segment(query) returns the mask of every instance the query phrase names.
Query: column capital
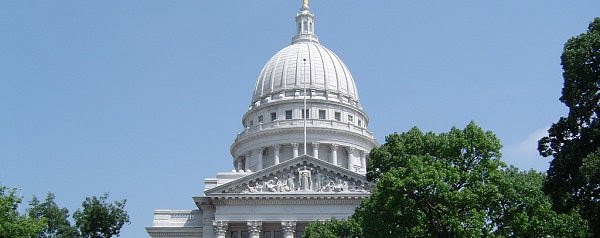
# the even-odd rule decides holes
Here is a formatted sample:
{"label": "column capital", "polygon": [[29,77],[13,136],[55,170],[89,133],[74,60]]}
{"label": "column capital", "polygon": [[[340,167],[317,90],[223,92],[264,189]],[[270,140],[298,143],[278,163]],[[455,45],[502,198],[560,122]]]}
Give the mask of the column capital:
{"label": "column capital", "polygon": [[258,153],[257,154],[263,155],[262,154],[264,151],[265,147],[261,147],[263,146],[257,148],[254,150]]}
{"label": "column capital", "polygon": [[294,235],[296,228],[296,221],[282,221],[281,224],[284,237],[294,237]]}
{"label": "column capital", "polygon": [[314,148],[318,148],[320,144],[320,142],[312,142],[313,149]]}
{"label": "column capital", "polygon": [[281,149],[281,145],[280,144],[276,144],[271,147],[273,147],[275,151],[279,151]]}
{"label": "column capital", "polygon": [[246,157],[246,158],[250,158],[252,154],[252,153],[251,149],[250,151],[248,151],[245,153]]}
{"label": "column capital", "polygon": [[248,229],[250,236],[254,236],[256,237],[260,236],[261,231],[262,227],[262,221],[247,221]]}
{"label": "column capital", "polygon": [[299,143],[291,143],[291,144],[293,148],[294,149],[298,149],[299,147]]}
{"label": "column capital", "polygon": [[330,144],[330,147],[332,151],[337,151],[337,150],[339,146],[338,144]]}
{"label": "column capital", "polygon": [[352,153],[358,149],[356,147],[348,146],[346,148],[349,153]]}
{"label": "column capital", "polygon": [[227,232],[228,226],[228,222],[226,221],[213,221],[213,225],[216,237],[225,237]]}

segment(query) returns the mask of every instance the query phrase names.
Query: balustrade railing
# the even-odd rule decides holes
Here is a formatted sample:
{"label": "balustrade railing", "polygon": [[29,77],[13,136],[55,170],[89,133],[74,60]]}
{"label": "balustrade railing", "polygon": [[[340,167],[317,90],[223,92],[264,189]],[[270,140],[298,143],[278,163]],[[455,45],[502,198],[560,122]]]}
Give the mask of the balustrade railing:
{"label": "balustrade railing", "polygon": [[[373,134],[363,127],[360,127],[350,123],[346,123],[338,121],[333,120],[315,119],[306,119],[307,127],[312,128],[325,128],[340,129],[349,130],[356,133],[366,136],[373,139]],[[290,119],[286,120],[278,120],[261,124],[246,128],[246,129],[237,135],[236,141],[241,139],[246,136],[257,132],[275,129],[280,128],[285,128],[300,127],[304,125],[304,119]]]}

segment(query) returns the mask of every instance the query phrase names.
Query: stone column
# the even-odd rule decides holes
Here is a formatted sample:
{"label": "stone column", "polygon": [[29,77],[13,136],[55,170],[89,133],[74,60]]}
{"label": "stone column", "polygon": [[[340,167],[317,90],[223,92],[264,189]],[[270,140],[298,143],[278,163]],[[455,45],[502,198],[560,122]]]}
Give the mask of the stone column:
{"label": "stone column", "polygon": [[263,169],[263,157],[264,147],[260,147],[256,149],[257,157],[257,171],[259,171]]}
{"label": "stone column", "polygon": [[215,237],[215,232],[212,225],[213,225],[215,209],[213,205],[209,204],[211,203],[209,199],[208,198],[204,200],[206,201],[200,202],[199,207],[202,211],[203,212],[202,217],[202,226],[206,229],[203,229],[203,233],[205,237]]}
{"label": "stone column", "polygon": [[332,164],[337,166],[338,165],[337,158],[338,152],[337,154],[338,145],[336,144],[330,144],[331,151],[332,155],[332,159],[331,162]]}
{"label": "stone column", "polygon": [[250,151],[248,151],[245,157],[245,171],[247,172],[251,172],[250,167],[250,163],[252,152]]}
{"label": "stone column", "polygon": [[293,150],[293,157],[291,158],[295,158],[298,157],[298,153],[299,143],[291,143]]}
{"label": "stone column", "polygon": [[273,146],[274,152],[274,165],[276,165],[280,163],[280,151],[281,145],[277,144]]}
{"label": "stone column", "polygon": [[214,230],[215,238],[226,238],[227,231],[228,225],[227,221],[213,221],[213,226]]}
{"label": "stone column", "polygon": [[348,169],[352,171],[354,171],[354,164],[355,160],[354,153],[356,149],[355,150],[355,147],[348,146],[350,147],[346,147],[348,154]]}
{"label": "stone column", "polygon": [[282,221],[281,223],[283,234],[283,238],[294,238],[294,235],[296,227],[296,222],[294,221]]}
{"label": "stone column", "polygon": [[248,227],[249,235],[250,238],[260,238],[260,236],[262,225],[262,221],[248,221],[247,223]]}
{"label": "stone column", "polygon": [[238,157],[237,162],[237,171],[239,172],[243,172],[243,157]]}
{"label": "stone column", "polygon": [[361,151],[361,165],[362,169],[366,171],[366,157],[367,151]]}
{"label": "stone column", "polygon": [[321,143],[317,142],[312,142],[313,152],[313,157],[317,158],[317,160],[319,156],[318,155],[319,144]]}

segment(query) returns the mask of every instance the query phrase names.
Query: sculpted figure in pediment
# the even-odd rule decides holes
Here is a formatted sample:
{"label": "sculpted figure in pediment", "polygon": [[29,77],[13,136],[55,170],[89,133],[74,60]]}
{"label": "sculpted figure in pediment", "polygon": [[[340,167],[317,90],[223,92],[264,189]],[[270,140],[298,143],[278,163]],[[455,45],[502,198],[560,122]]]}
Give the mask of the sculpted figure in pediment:
{"label": "sculpted figure in pediment", "polygon": [[298,169],[299,179],[300,189],[303,191],[310,191],[312,186],[311,187],[312,182],[311,175],[312,171],[307,169],[306,165],[302,168]]}
{"label": "sculpted figure in pediment", "polygon": [[288,175],[287,182],[286,181],[285,191],[289,192],[291,191],[295,191],[295,183],[294,179],[295,179],[293,175],[289,174],[291,175]]}
{"label": "sculpted figure in pediment", "polygon": [[277,177],[274,177],[274,178],[267,181],[265,185],[265,186],[269,192],[278,192],[278,190],[279,182]]}

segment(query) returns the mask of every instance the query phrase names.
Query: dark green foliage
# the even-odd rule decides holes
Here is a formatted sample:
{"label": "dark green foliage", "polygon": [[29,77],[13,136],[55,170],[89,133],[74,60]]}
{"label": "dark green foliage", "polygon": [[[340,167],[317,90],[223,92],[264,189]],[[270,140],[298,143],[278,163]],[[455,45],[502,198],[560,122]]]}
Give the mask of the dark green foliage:
{"label": "dark green foliage", "polygon": [[15,195],[15,189],[9,189],[0,185],[0,238],[25,237],[35,238],[44,228],[44,220],[32,217],[19,215],[17,210],[19,205],[23,200]]}
{"label": "dark green foliage", "polygon": [[26,215],[19,215],[17,209],[22,200],[15,195],[15,189],[9,189],[0,185],[0,238],[11,238],[15,237],[34,238],[77,238],[81,237],[90,238],[105,238],[119,236],[120,231],[124,224],[129,223],[129,217],[127,213],[124,209],[126,201],[122,200],[111,203],[106,202],[108,195],[106,194],[100,197],[88,197],[82,204],[84,210],[77,210],[73,215],[76,225],[72,226],[68,220],[69,214],[68,209],[59,207],[54,201],[55,197],[53,193],[48,193],[44,202],[41,202],[34,196],[30,203]]}
{"label": "dark green foliage", "polygon": [[346,238],[358,237],[362,237],[362,234],[360,226],[356,221],[352,219],[346,220],[341,220],[341,221],[333,219],[333,220],[325,222],[316,222],[309,225],[304,232],[303,237],[308,238],[337,238],[341,237]]}
{"label": "dark green foliage", "polygon": [[107,238],[119,235],[120,231],[124,224],[129,223],[129,217],[127,213],[124,209],[127,200],[121,200],[110,203],[107,202],[108,194],[104,194],[103,196],[97,197],[95,196],[86,198],[86,199],[82,204],[83,210],[77,210],[73,215],[76,225],[80,232],[82,237],[89,238]]}
{"label": "dark green foliage", "polygon": [[553,157],[543,189],[551,198],[555,210],[562,213],[568,213],[579,207],[582,216],[588,221],[595,237],[600,237],[600,165],[599,160],[600,150],[600,92],[600,18],[596,18],[589,26],[587,32],[567,40],[561,58],[563,69],[564,86],[560,100],[570,109],[568,115],[559,119],[549,130],[549,135],[539,141],[538,149],[541,155]]}
{"label": "dark green foliage", "polygon": [[[368,178],[377,182],[370,198],[364,200],[347,223],[334,221],[308,226],[315,231],[309,237],[343,237],[349,234],[340,232],[340,227],[360,231],[349,235],[356,237],[566,237],[587,237],[587,223],[575,212],[559,214],[552,210],[550,200],[541,190],[544,176],[534,171],[520,172],[514,167],[507,168],[499,159],[501,144],[493,133],[483,130],[472,122],[463,129],[452,128],[448,133],[422,133],[417,127],[403,134],[393,134],[387,137],[384,145],[371,151]],[[359,228],[353,228],[355,223]]]}
{"label": "dark green foliage", "polygon": [[44,218],[46,222],[46,228],[39,234],[38,238],[75,238],[79,236],[78,232],[75,227],[71,226],[70,222],[68,221],[69,213],[68,209],[58,207],[54,200],[56,196],[52,193],[48,193],[46,199],[41,203],[35,196],[29,203],[30,207],[28,213],[30,217],[40,218]]}

